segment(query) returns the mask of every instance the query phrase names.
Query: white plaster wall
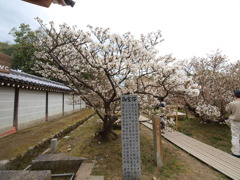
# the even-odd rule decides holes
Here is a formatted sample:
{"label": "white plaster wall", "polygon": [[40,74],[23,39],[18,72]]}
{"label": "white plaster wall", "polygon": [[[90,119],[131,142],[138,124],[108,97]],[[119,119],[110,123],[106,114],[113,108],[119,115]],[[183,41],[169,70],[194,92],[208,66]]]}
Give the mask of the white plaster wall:
{"label": "white plaster wall", "polygon": [[[74,111],[79,111],[80,109],[80,101],[79,99],[76,103],[75,101],[74,107]],[[74,97],[77,98],[77,96]]]}
{"label": "white plaster wall", "polygon": [[84,101],[82,100],[81,100],[80,96],[74,95],[75,104],[74,105],[74,111],[78,111],[85,108],[86,106]]}
{"label": "white plaster wall", "polygon": [[73,111],[72,96],[71,94],[65,94],[64,97],[64,112],[66,112]]}
{"label": "white plaster wall", "polygon": [[58,93],[50,92],[48,94],[48,109],[49,107],[48,112],[48,114],[49,116],[58,114],[62,113],[62,103],[63,97],[62,93]]}
{"label": "white plaster wall", "polygon": [[[30,126],[41,123],[45,122],[46,98],[46,92],[42,91],[23,89],[19,89],[19,97],[18,120],[18,125],[19,129],[23,129]],[[12,127],[13,127],[13,123],[14,103],[15,88],[9,87],[0,86],[0,133],[4,132]],[[49,92],[48,95],[48,107],[49,105],[48,113],[49,119],[53,119],[57,117],[62,116],[62,102],[63,94],[59,93]],[[72,98],[72,95],[68,94],[64,94],[64,111],[67,115],[73,112],[73,104],[69,102],[69,98]],[[80,110],[80,105],[78,102],[75,105],[74,111]],[[81,100],[81,109],[84,109],[86,107],[84,102]]]}
{"label": "white plaster wall", "polygon": [[0,132],[2,128],[3,129],[8,128],[13,126],[13,115],[14,103],[14,99],[15,89],[11,87],[4,87],[0,86]]}
{"label": "white plaster wall", "polygon": [[86,105],[84,101],[82,100],[81,99],[79,106],[81,109],[87,108],[86,107]]}
{"label": "white plaster wall", "polygon": [[[64,112],[66,112],[73,111],[73,95],[71,94],[65,94],[64,101],[65,105],[64,103]],[[75,104],[74,105],[74,111],[79,111],[80,110],[86,108],[86,105],[84,101],[82,100],[78,101],[76,100],[81,99],[78,96],[74,95]]]}
{"label": "white plaster wall", "polygon": [[19,89],[19,107],[18,116],[19,127],[20,129],[22,124],[23,126],[23,123],[29,123],[34,124],[34,121],[38,121],[40,120],[44,121],[45,120],[45,116],[46,98],[46,92],[42,91],[31,90],[23,89]]}

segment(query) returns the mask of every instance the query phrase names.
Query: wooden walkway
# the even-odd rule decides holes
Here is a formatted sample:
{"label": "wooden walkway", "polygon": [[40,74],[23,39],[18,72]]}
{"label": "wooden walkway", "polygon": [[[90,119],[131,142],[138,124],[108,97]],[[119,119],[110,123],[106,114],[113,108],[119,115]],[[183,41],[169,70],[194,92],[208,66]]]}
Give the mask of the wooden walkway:
{"label": "wooden walkway", "polygon": [[[172,132],[165,132],[165,133],[161,135],[166,139],[179,147],[205,163],[219,171],[229,177],[235,180],[240,180],[240,159],[233,156],[232,155],[215,148],[183,134],[179,132],[175,131]],[[139,121],[144,125],[150,129],[152,130],[152,121],[142,116],[141,115]]]}

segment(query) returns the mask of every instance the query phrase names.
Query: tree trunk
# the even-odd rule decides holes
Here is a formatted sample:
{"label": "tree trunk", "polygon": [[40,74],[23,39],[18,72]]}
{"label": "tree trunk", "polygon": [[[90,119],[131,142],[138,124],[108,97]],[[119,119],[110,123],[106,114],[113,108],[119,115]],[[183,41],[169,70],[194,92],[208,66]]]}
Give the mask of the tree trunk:
{"label": "tree trunk", "polygon": [[118,137],[116,133],[113,132],[113,126],[114,122],[118,119],[114,116],[112,116],[108,118],[105,117],[104,121],[103,119],[103,127],[97,134],[98,137],[103,140],[108,140],[106,141],[110,140],[115,139]]}
{"label": "tree trunk", "polygon": [[110,140],[111,136],[112,129],[112,125],[108,122],[106,124],[105,122],[102,130],[102,138],[105,140]]}
{"label": "tree trunk", "polygon": [[193,113],[196,117],[200,117],[199,116],[196,112],[196,109],[192,107],[189,103],[186,102],[185,104],[189,111]]}

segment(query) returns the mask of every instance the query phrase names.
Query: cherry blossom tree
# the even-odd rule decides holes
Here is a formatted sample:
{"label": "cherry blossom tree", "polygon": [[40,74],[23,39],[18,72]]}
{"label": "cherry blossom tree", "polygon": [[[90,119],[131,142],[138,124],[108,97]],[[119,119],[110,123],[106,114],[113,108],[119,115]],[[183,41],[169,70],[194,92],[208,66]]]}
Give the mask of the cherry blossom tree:
{"label": "cherry blossom tree", "polygon": [[229,103],[233,98],[233,90],[239,88],[238,80],[239,83],[239,63],[227,64],[227,56],[222,54],[219,50],[207,55],[207,57],[203,58],[194,57],[190,61],[186,63],[185,69],[187,73],[192,75],[195,82],[201,86],[200,93],[199,97],[189,98],[186,99],[186,104],[191,111],[197,116],[199,116],[202,120],[212,122],[223,122],[227,118],[225,108],[227,103]]}
{"label": "cherry blossom tree", "polygon": [[185,76],[183,71],[180,70],[180,66],[174,66],[174,62],[172,56],[157,57],[158,52],[155,47],[163,40],[160,31],[154,33],[150,33],[145,36],[141,35],[140,39],[135,39],[131,33],[126,33],[122,35],[115,34],[111,34],[109,29],[88,27],[89,31],[78,30],[76,26],[71,27],[65,24],[60,25],[57,29],[52,21],[49,26],[45,24],[39,19],[37,19],[44,33],[42,36],[38,36],[38,40],[35,42],[35,46],[38,50],[35,55],[41,59],[35,66],[35,70],[47,78],[57,79],[69,86],[85,101],[88,106],[92,107],[103,122],[103,126],[101,130],[96,133],[99,137],[108,139],[117,135],[112,131],[112,127],[117,118],[117,111],[119,110],[120,96],[124,94],[133,94],[150,95],[154,97],[161,96],[167,96],[168,93],[177,91],[197,93],[191,80]]}
{"label": "cherry blossom tree", "polygon": [[100,137],[107,138],[117,135],[112,130],[113,123],[117,120],[116,111],[119,106],[119,102],[121,94],[132,93],[133,91],[125,86],[124,82],[132,77],[137,71],[140,66],[144,66],[148,61],[155,58],[157,52],[154,47],[162,40],[160,32],[150,33],[146,36],[141,36],[140,40],[136,40],[131,33],[126,33],[121,36],[117,34],[110,34],[109,29],[88,27],[89,31],[78,30],[75,26],[71,27],[65,24],[59,26],[59,29],[56,29],[53,22],[51,22],[49,27],[39,19],[37,19],[45,33],[45,36],[39,36],[34,46],[39,50],[36,54],[36,56],[42,59],[35,65],[35,70],[47,78],[52,78],[60,80],[72,88],[86,103],[86,104],[94,109],[103,122],[103,128],[97,133]]}

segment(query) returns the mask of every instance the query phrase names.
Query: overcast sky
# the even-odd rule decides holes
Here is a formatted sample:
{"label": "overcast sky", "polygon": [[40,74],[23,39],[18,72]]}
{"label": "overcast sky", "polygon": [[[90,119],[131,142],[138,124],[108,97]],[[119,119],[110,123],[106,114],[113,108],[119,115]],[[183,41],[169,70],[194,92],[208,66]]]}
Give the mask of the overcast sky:
{"label": "overcast sky", "polygon": [[17,27],[22,23],[30,24],[33,29],[37,29],[38,23],[33,19],[38,16],[46,22],[53,21],[57,24],[64,22],[71,25],[76,25],[81,29],[86,29],[87,25],[111,28],[111,32],[122,34],[130,31],[137,38],[142,34],[146,34],[154,31],[161,30],[164,40],[158,47],[160,55],[171,53],[175,57],[181,59],[187,59],[195,56],[204,57],[212,51],[219,49],[224,54],[228,56],[231,61],[240,60],[240,6],[240,0],[147,0],[74,0],[76,3],[73,8],[52,4],[50,8],[46,8],[27,3],[20,0],[1,0],[0,9],[0,41],[13,41],[12,36],[8,34],[13,27]]}

